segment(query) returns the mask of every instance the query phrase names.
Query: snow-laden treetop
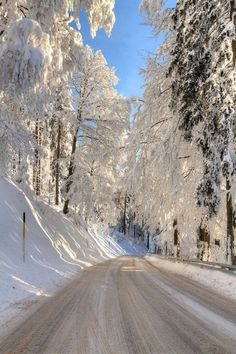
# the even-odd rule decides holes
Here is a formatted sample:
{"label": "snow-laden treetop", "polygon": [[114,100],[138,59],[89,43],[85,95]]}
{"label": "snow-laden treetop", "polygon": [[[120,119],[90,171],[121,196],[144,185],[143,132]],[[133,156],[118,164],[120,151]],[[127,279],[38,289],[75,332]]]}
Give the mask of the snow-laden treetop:
{"label": "snow-laden treetop", "polygon": [[103,27],[108,36],[110,35],[115,19],[113,11],[115,0],[29,0],[3,0],[0,4],[0,63],[1,67],[0,82],[0,90],[7,90],[11,87],[11,92],[22,92],[27,89],[44,85],[53,86],[58,83],[62,79],[68,77],[74,69],[78,67],[81,55],[80,50],[82,46],[82,37],[79,31],[73,30],[68,24],[75,20],[80,30],[79,15],[79,11],[84,10],[87,14],[90,23],[92,36],[95,36],[98,29]]}

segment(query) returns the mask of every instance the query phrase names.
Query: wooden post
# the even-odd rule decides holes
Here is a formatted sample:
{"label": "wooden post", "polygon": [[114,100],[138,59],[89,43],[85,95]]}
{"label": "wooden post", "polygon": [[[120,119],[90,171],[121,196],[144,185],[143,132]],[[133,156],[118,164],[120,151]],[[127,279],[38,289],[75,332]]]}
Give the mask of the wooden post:
{"label": "wooden post", "polygon": [[26,258],[26,243],[25,245],[26,241],[26,214],[27,213],[23,212],[23,217],[22,222],[23,220],[22,231],[22,248],[23,258],[23,262],[25,262]]}

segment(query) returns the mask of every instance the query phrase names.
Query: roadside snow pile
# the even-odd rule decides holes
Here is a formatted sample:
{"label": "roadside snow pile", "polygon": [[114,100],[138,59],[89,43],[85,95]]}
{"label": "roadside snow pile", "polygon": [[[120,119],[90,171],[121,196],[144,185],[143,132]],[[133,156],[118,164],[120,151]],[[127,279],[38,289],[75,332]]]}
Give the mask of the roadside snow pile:
{"label": "roadside snow pile", "polygon": [[[23,309],[40,298],[49,296],[67,280],[87,267],[112,257],[127,254],[127,249],[117,244],[115,240],[97,231],[87,230],[85,225],[80,221],[77,226],[63,215],[41,201],[36,201],[32,195],[31,191],[24,192],[9,180],[0,178],[1,199],[0,204],[0,240],[1,244],[0,251],[0,322],[2,323],[6,314],[13,313],[18,309]],[[22,216],[24,211],[26,215],[26,263],[23,262],[22,247]],[[129,246],[129,253],[137,253],[137,250]]]}
{"label": "roadside snow pile", "polygon": [[211,289],[216,292],[233,300],[236,300],[236,272],[220,271],[215,268],[211,268],[207,269],[204,265],[204,267],[175,261],[166,260],[160,257],[152,255],[147,255],[145,258],[155,266],[161,269],[168,270],[174,273],[180,274],[189,278]]}

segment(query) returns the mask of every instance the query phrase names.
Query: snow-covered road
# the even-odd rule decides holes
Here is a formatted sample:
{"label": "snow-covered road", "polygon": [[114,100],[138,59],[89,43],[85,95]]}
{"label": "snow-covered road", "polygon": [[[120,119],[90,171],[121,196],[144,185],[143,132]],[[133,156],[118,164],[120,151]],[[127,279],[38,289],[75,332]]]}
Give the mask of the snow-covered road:
{"label": "snow-covered road", "polygon": [[163,354],[235,353],[236,343],[236,302],[221,297],[198,283],[179,274],[175,274],[161,267],[155,267],[146,258],[126,256],[108,261],[89,268],[76,280],[63,289],[55,296],[47,301],[20,326],[0,343],[0,353],[39,353],[94,354],[159,353]]}

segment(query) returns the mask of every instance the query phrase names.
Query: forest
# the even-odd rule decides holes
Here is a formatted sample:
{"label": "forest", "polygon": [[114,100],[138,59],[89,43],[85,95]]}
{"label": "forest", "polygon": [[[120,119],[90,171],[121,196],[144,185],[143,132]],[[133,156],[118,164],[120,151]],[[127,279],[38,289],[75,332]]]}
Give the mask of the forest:
{"label": "forest", "polygon": [[152,28],[153,36],[161,39],[161,44],[146,60],[146,66],[139,71],[144,83],[143,96],[124,97],[116,88],[119,79],[114,68],[109,66],[101,50],[96,51],[83,43],[80,19],[81,10],[86,13],[90,26],[91,36],[95,37],[98,30],[103,28],[109,38],[115,21],[114,0],[1,0],[0,5],[0,167],[1,177],[6,177],[24,189],[29,188],[35,197],[72,219],[79,215],[88,225],[96,223],[111,227],[133,238],[138,242],[144,242],[150,251],[169,256],[232,264],[236,264],[236,216],[235,212],[236,194],[235,113],[236,93],[235,87],[236,39],[236,1],[214,0],[178,0],[175,8],[169,8],[165,0],[142,0],[139,7],[144,23]]}

